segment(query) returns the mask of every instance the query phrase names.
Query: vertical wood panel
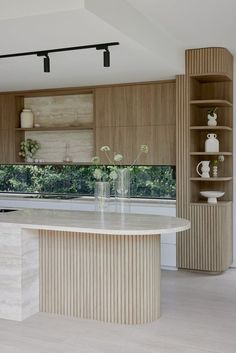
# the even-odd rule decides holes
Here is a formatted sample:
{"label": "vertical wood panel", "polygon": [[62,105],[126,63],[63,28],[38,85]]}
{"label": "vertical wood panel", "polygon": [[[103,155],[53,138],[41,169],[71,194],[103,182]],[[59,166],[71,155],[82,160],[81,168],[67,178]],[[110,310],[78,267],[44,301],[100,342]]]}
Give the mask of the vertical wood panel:
{"label": "vertical wood panel", "polygon": [[213,48],[203,48],[186,50],[186,74],[191,75],[197,74],[201,75],[205,75],[210,74],[217,75],[217,74],[226,76],[232,80],[233,78],[233,57],[231,53],[225,48],[220,48],[217,47]]}
{"label": "vertical wood panel", "polygon": [[16,128],[15,114],[16,108],[14,95],[9,94],[5,95],[0,95],[0,163],[14,163],[15,159],[15,126]]}
{"label": "vertical wood panel", "polygon": [[221,272],[227,269],[232,263],[232,221],[231,217],[232,209],[232,203],[228,202],[220,205],[198,204],[190,204],[191,230],[191,238],[193,246],[189,251],[187,255],[188,259],[188,269],[193,269],[203,271]]}
{"label": "vertical wood panel", "polygon": [[[176,150],[176,195],[177,217],[182,217],[190,220],[190,199],[189,180],[190,174],[189,151],[190,147],[189,134],[189,103],[188,105],[189,97],[189,80],[187,76],[183,75],[176,76]],[[176,247],[177,245],[177,267],[187,267],[187,254],[191,248],[190,231],[178,233]]]}
{"label": "vertical wood panel", "polygon": [[175,111],[176,107],[175,102],[175,82],[161,82],[146,84],[136,84],[120,86],[97,88],[95,92],[96,96],[95,110],[96,112],[96,153],[100,156],[100,147],[104,145],[110,145],[114,151],[124,154],[123,164],[132,163],[138,152],[140,144],[148,144],[150,148],[148,155],[138,161],[141,164],[153,165],[151,164],[162,165],[164,164],[175,165]]}
{"label": "vertical wood panel", "polygon": [[160,314],[160,236],[127,236],[101,235],[51,231],[40,230],[40,311],[90,319],[127,324],[138,324],[151,322],[159,318]]}

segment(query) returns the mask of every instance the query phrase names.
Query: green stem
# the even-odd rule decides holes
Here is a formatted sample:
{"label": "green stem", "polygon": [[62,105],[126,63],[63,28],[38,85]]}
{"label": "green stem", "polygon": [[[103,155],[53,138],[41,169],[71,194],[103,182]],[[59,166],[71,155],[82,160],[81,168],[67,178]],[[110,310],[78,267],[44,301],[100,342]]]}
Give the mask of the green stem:
{"label": "green stem", "polygon": [[129,166],[132,167],[133,167],[138,160],[142,154],[144,152],[140,151],[137,156],[133,163]]}

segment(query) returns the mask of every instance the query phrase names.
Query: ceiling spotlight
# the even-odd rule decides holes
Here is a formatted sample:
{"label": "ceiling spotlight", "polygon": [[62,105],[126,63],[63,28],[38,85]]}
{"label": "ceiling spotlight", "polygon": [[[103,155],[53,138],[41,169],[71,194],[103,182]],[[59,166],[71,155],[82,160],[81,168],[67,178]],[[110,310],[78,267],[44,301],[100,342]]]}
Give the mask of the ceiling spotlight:
{"label": "ceiling spotlight", "polygon": [[49,54],[45,54],[44,61],[44,72],[45,72],[49,73],[50,71],[50,59],[48,55]]}
{"label": "ceiling spotlight", "polygon": [[108,49],[107,47],[103,53],[103,63],[104,67],[110,67],[110,51]]}

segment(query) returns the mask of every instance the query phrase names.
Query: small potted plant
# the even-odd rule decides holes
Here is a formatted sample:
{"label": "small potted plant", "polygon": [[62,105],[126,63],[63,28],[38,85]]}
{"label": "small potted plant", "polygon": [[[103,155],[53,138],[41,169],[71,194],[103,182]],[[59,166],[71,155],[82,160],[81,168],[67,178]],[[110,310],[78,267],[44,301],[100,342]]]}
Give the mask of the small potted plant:
{"label": "small potted plant", "polygon": [[218,108],[216,107],[212,108],[208,109],[208,110],[207,114],[208,112],[207,118],[208,116],[208,126],[216,126],[217,124],[217,116],[216,112]]}
{"label": "small potted plant", "polygon": [[20,143],[20,149],[19,156],[20,156],[26,159],[24,160],[29,163],[34,161],[33,157],[39,149],[40,148],[40,144],[36,141],[31,139],[26,139]]}

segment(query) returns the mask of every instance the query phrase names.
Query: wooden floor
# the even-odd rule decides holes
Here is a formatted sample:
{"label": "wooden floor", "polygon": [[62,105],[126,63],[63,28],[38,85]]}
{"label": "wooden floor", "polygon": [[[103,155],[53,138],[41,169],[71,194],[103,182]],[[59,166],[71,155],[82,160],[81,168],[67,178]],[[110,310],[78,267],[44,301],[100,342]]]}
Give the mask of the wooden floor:
{"label": "wooden floor", "polygon": [[127,326],[112,324],[105,324],[100,322],[79,320],[40,313],[20,323],[0,319],[0,353],[236,353],[236,269],[232,269],[219,276],[211,276],[175,271],[162,271],[162,316],[160,320],[151,324],[140,326]]}

